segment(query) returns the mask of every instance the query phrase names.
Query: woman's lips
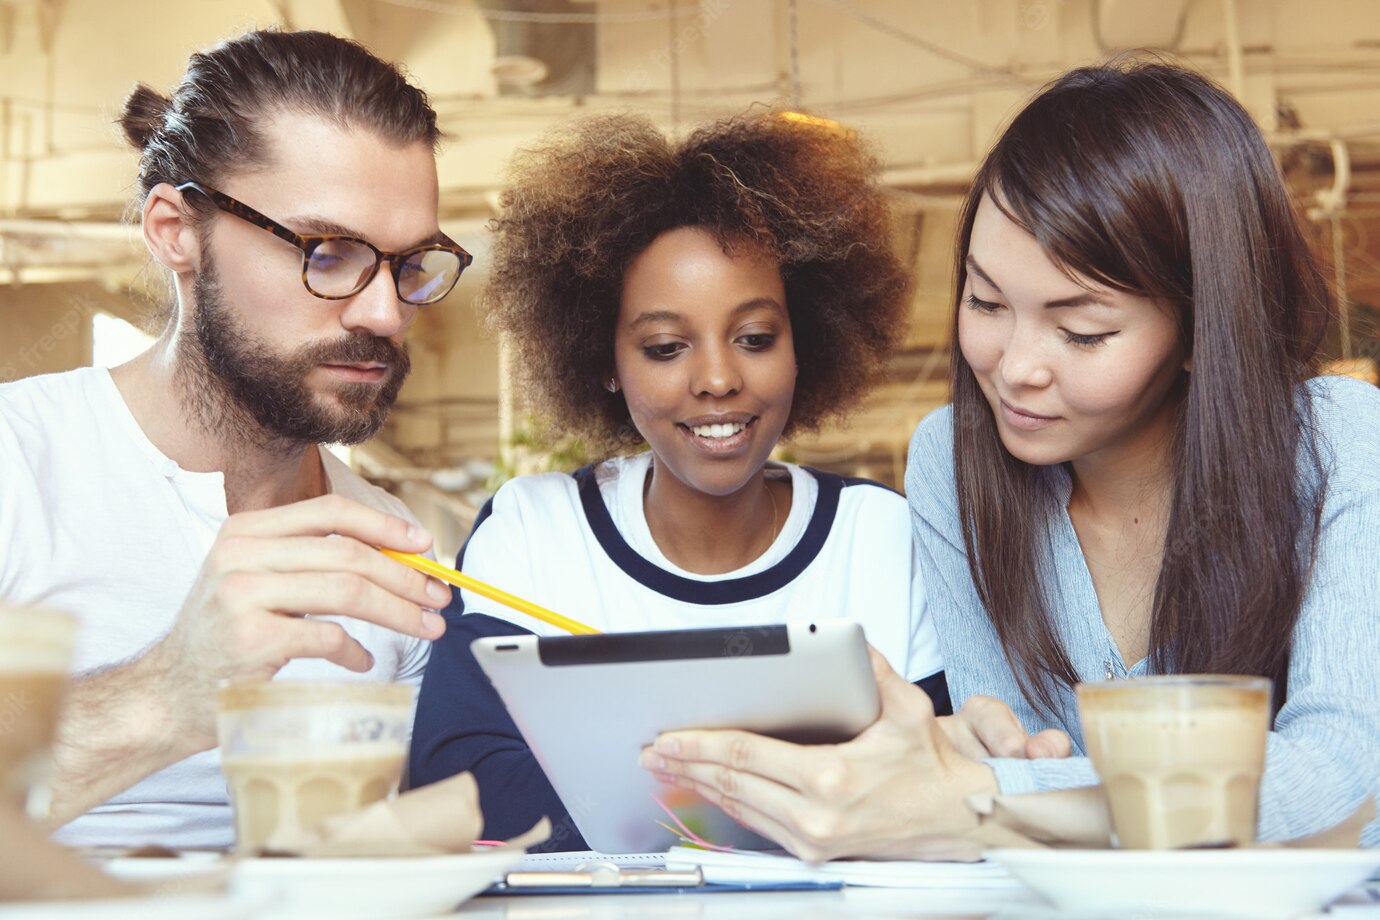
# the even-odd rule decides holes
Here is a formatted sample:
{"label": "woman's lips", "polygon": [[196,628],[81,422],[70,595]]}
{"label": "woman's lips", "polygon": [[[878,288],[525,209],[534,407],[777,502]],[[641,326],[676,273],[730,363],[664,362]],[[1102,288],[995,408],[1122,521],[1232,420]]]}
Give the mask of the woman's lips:
{"label": "woman's lips", "polygon": [[1056,417],[1050,417],[1031,414],[1027,411],[1020,410],[1012,406],[1004,400],[1000,401],[1002,415],[1005,422],[1012,427],[1025,431],[1038,431],[1048,427],[1060,419]]}
{"label": "woman's lips", "polygon": [[676,426],[698,450],[716,456],[720,456],[732,454],[745,447],[751,439],[757,418],[753,417],[735,434],[725,437],[705,437],[698,435],[688,426],[682,423]]}

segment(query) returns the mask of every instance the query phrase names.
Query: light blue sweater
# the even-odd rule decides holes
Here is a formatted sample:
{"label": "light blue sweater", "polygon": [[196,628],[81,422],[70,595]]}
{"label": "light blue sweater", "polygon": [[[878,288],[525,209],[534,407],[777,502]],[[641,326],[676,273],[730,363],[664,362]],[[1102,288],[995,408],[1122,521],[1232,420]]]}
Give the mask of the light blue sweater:
{"label": "light blue sweater", "polygon": [[[1328,377],[1306,383],[1313,398],[1320,452],[1328,477],[1317,558],[1293,638],[1287,698],[1269,738],[1260,804],[1259,831],[1261,839],[1289,839],[1327,828],[1350,814],[1368,794],[1380,794],[1380,390],[1353,379]],[[911,441],[906,484],[916,541],[926,570],[927,600],[939,634],[955,711],[969,696],[990,695],[1008,702],[1029,732],[1060,727],[1072,737],[1075,756],[1065,760],[991,759],[1002,793],[1016,794],[1096,784],[1097,780],[1084,751],[1073,690],[1058,688],[1056,718],[1043,717],[1024,699],[971,580],[957,514],[953,460],[952,410],[947,405],[922,420]],[[1126,667],[1103,621],[1095,590],[1067,511],[1053,521],[1051,570],[1042,572],[1049,604],[1073,666],[1083,680],[1147,674],[1146,659]],[[1062,465],[1045,468],[1065,503],[1072,485],[1067,470]],[[1366,827],[1363,844],[1380,847],[1380,820]],[[1314,486],[1318,471],[1301,462],[1301,476]]]}

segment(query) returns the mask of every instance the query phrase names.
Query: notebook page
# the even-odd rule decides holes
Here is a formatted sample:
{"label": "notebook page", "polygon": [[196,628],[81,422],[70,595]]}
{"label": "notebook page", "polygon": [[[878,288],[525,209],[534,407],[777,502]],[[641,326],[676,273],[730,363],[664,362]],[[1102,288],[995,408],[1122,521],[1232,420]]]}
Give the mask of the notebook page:
{"label": "notebook page", "polygon": [[737,851],[717,852],[677,846],[667,851],[665,863],[668,868],[677,869],[700,866],[707,882],[739,883],[755,881],[839,881],[849,885],[864,887],[928,888],[934,887],[1009,888],[1022,886],[1003,868],[991,863],[946,863],[940,862],[839,860],[816,865],[807,864],[780,851],[754,852]]}

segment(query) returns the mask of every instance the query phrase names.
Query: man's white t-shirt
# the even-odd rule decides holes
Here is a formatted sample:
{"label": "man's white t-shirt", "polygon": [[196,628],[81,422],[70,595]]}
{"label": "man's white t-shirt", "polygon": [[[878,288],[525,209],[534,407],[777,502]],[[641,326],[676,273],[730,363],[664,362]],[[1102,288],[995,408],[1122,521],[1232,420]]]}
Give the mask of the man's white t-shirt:
{"label": "man's white t-shirt", "polygon": [[[130,660],[157,642],[170,630],[227,514],[223,474],[185,471],[154,447],[136,421],[106,368],[84,368],[0,385],[0,599],[73,612],[81,621],[74,670],[78,676]],[[217,750],[193,756],[150,777],[62,828],[56,836],[66,844],[85,846],[228,847],[233,841],[232,821]],[[295,659],[279,672],[279,678],[419,682],[431,644],[354,618],[322,618],[337,621],[375,657],[374,668],[361,675],[320,659]],[[365,482],[328,451],[320,450],[330,492],[414,521],[402,501]]]}

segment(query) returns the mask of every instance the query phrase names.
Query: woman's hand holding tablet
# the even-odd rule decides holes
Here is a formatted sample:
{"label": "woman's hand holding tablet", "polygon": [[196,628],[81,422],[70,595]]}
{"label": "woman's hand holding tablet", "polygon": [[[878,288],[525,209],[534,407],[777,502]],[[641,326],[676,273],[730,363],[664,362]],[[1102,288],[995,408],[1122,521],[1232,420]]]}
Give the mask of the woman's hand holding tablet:
{"label": "woman's hand holding tablet", "polygon": [[1056,731],[1029,738],[1010,715],[984,703],[949,720],[936,718],[928,695],[896,674],[881,655],[869,649],[881,702],[881,717],[852,741],[830,745],[802,746],[737,730],[668,732],[644,752],[641,762],[659,781],[694,791],[749,828],[772,839],[803,860],[816,862],[847,854],[884,858],[922,858],[926,829],[940,835],[975,827],[977,818],[962,804],[969,794],[998,791],[992,769],[977,758],[994,754],[986,745],[1040,755],[1067,756],[1069,739]]}

